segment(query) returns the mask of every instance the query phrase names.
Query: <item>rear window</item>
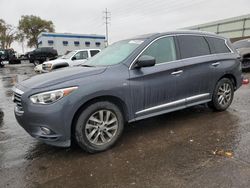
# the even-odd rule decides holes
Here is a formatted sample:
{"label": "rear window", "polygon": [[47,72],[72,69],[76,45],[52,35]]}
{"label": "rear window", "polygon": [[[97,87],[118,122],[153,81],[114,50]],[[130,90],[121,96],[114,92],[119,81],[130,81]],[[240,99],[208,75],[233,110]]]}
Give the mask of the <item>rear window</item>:
{"label": "rear window", "polygon": [[90,51],[91,57],[92,57],[96,55],[98,52],[99,54],[99,50],[92,50]]}
{"label": "rear window", "polygon": [[210,37],[206,37],[207,40],[211,48],[211,52],[212,54],[219,53],[229,53],[230,51],[226,44],[225,45],[225,40],[223,39],[216,38]]}
{"label": "rear window", "polygon": [[198,56],[209,55],[210,53],[210,49],[208,44],[204,37],[200,36],[196,36],[184,35],[183,36],[179,36],[177,37],[178,39],[181,56],[181,58],[189,58]]}

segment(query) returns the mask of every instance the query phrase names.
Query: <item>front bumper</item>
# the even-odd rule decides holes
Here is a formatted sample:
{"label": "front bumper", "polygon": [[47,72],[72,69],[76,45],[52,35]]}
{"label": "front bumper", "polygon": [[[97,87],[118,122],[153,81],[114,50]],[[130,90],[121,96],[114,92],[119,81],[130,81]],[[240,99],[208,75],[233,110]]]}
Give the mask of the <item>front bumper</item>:
{"label": "front bumper", "polygon": [[[22,93],[16,93],[19,91],[14,89],[14,102],[17,104],[14,111],[15,112],[15,116],[19,124],[33,137],[47,144],[62,147],[68,147],[71,145],[70,132],[70,127],[65,122],[64,117],[66,117],[62,112],[66,101],[61,100],[56,103],[49,105],[38,105],[32,104],[29,100],[26,105],[22,100]],[[15,98],[17,94],[21,98]]]}

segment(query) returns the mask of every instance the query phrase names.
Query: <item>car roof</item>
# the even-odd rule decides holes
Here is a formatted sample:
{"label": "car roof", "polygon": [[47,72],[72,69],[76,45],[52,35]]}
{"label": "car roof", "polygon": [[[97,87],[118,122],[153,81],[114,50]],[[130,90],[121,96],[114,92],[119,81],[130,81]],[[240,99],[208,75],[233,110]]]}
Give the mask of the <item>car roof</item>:
{"label": "car roof", "polygon": [[100,50],[102,49],[81,49],[77,50],[72,50],[76,52],[83,51],[96,50],[102,51]]}
{"label": "car roof", "polygon": [[176,30],[174,31],[170,31],[159,33],[152,33],[136,36],[130,39],[147,39],[154,38],[167,35],[176,35],[180,34],[195,35],[204,35],[212,37],[222,38],[223,39],[227,39],[224,37],[211,32],[200,31],[194,30]]}

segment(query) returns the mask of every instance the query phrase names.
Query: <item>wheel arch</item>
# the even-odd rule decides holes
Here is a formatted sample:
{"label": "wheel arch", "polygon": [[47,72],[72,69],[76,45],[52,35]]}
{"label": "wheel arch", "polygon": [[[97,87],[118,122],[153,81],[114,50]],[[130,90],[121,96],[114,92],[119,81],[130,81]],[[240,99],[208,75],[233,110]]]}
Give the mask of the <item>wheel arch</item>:
{"label": "wheel arch", "polygon": [[74,114],[71,124],[71,139],[75,130],[75,126],[78,118],[83,110],[87,107],[94,103],[103,101],[107,101],[112,103],[116,105],[121,111],[124,118],[124,121],[127,122],[129,118],[128,115],[128,110],[126,105],[124,101],[118,97],[109,95],[103,95],[105,96],[100,96],[90,99],[81,105]]}
{"label": "wheel arch", "polygon": [[224,78],[227,78],[231,80],[233,84],[234,88],[235,91],[237,86],[237,81],[234,75],[232,74],[226,74],[222,76],[218,81],[219,81]]}

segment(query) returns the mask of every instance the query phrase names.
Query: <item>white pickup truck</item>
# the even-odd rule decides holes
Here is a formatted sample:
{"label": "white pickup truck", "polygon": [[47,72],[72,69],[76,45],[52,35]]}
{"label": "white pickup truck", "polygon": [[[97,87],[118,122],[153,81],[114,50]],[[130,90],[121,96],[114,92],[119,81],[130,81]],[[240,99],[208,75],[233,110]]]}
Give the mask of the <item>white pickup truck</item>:
{"label": "white pickup truck", "polygon": [[53,70],[65,67],[72,66],[76,66],[81,64],[101,51],[100,49],[84,49],[80,50],[76,50],[72,51],[65,55],[61,57],[54,60],[44,62],[43,64],[36,66],[34,70],[37,72],[42,73],[49,72]]}

